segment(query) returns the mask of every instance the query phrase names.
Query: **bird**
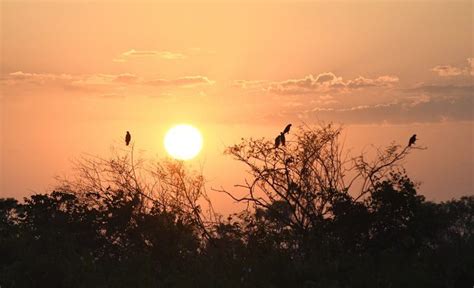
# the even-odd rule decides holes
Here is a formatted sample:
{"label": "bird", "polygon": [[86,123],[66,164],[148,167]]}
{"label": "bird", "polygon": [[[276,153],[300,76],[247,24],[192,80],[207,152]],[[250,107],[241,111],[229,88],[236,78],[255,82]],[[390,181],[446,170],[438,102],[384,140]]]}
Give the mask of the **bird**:
{"label": "bird", "polygon": [[286,146],[286,142],[285,135],[282,131],[282,133],[280,133],[280,140],[282,145],[285,146]]}
{"label": "bird", "polygon": [[289,133],[290,129],[292,125],[293,124],[288,124],[283,131],[283,133],[286,133],[284,134]]}
{"label": "bird", "polygon": [[417,141],[416,134],[414,134],[414,135],[410,137],[408,145],[409,147],[413,145]]}
{"label": "bird", "polygon": [[131,133],[130,135],[129,131],[126,132],[125,140],[126,146],[128,146],[131,140]]}
{"label": "bird", "polygon": [[278,148],[279,147],[281,142],[280,135],[278,135],[275,139],[275,148]]}
{"label": "bird", "polygon": [[285,134],[289,133],[289,132],[291,128],[292,124],[288,124],[280,134],[275,139],[275,148],[277,148],[281,145],[280,144],[284,146],[286,145],[286,141]]}

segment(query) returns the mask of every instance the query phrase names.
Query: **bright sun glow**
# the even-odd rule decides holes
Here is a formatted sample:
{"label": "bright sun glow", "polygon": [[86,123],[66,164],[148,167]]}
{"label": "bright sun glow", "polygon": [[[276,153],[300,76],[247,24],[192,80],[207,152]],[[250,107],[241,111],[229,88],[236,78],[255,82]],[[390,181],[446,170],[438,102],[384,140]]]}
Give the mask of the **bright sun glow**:
{"label": "bright sun glow", "polygon": [[170,156],[176,159],[183,160],[188,160],[194,158],[200,151],[202,147],[203,140],[201,134],[198,129],[197,129],[192,126],[183,124],[172,127],[165,136],[164,143],[166,151],[170,154]]}

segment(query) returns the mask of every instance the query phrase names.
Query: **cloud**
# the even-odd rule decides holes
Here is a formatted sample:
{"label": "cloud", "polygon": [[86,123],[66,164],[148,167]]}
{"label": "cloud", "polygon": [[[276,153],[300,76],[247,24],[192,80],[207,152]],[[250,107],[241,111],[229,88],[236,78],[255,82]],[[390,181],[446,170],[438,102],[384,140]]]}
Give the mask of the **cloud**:
{"label": "cloud", "polygon": [[469,75],[474,76],[474,58],[467,58],[468,66],[458,67],[450,65],[439,65],[432,68],[431,71],[432,71],[438,74],[438,76],[444,77],[448,77],[465,75]]}
{"label": "cloud", "polygon": [[69,91],[79,91],[93,93],[99,93],[110,94],[113,89],[133,84],[140,81],[137,76],[130,74],[95,74],[79,75],[63,74],[41,73],[32,73],[19,71],[0,76],[0,83],[9,89],[28,89],[28,87],[34,86],[34,89],[61,89]]}
{"label": "cloud", "polygon": [[346,84],[346,87],[351,88],[355,88],[355,89],[359,88],[376,87],[389,87],[393,85],[399,81],[399,78],[395,76],[391,76],[385,75],[387,76],[381,76],[377,78],[373,79],[366,78],[361,76],[353,80],[349,80]]}
{"label": "cloud", "polygon": [[301,91],[301,94],[308,92],[308,90],[317,90],[322,88],[341,87],[344,85],[341,77],[338,77],[334,74],[330,72],[320,74],[315,77],[313,75],[309,75],[299,79],[291,79],[279,82],[275,82],[270,85],[269,90],[273,92],[280,93],[285,93],[287,92],[299,94],[298,91]]}
{"label": "cloud", "polygon": [[158,79],[144,82],[143,84],[155,86],[168,86],[187,87],[191,87],[203,85],[211,85],[215,83],[215,81],[210,81],[207,77],[201,76],[189,76],[185,77],[169,80],[167,79]]}
{"label": "cloud", "polygon": [[421,93],[428,94],[433,96],[452,97],[474,97],[474,84],[466,85],[440,85],[428,84],[424,84],[419,86],[412,88],[401,90],[408,93]]}
{"label": "cloud", "polygon": [[346,123],[366,124],[371,123],[389,123],[393,124],[422,123],[448,121],[474,121],[472,109],[474,102],[472,97],[461,97],[456,99],[436,98],[426,98],[407,100],[383,104],[369,105],[363,105],[340,109],[315,107],[315,108],[301,115],[308,120],[317,119],[327,121],[332,121]]}
{"label": "cloud", "polygon": [[139,77],[136,76],[132,74],[126,73],[125,74],[121,74],[114,77],[113,81],[119,83],[129,84],[136,83],[139,81]]}
{"label": "cloud", "polygon": [[72,90],[92,92],[99,92],[105,95],[117,94],[113,90],[134,86],[151,87],[149,86],[172,88],[187,88],[205,85],[212,85],[216,82],[210,80],[204,76],[189,76],[173,79],[166,79],[146,80],[130,73],[116,74],[98,74],[76,75],[65,74],[35,73],[27,73],[20,71],[7,74],[0,77],[0,83],[6,87],[15,87],[20,88],[29,85],[42,86],[46,88],[60,88],[68,90]]}
{"label": "cloud", "polygon": [[117,62],[126,62],[131,59],[144,58],[153,58],[169,60],[179,60],[184,59],[187,57],[185,54],[177,52],[164,51],[150,50],[138,50],[132,49],[130,50],[125,52],[121,54],[112,61]]}
{"label": "cloud", "polygon": [[469,74],[472,76],[474,76],[474,58],[468,58],[467,60],[469,64]]}
{"label": "cloud", "polygon": [[26,83],[38,85],[42,85],[47,82],[56,81],[70,81],[74,79],[73,75],[65,74],[61,74],[39,73],[26,73],[22,71],[19,71],[11,73],[4,75],[0,78],[1,82],[7,85],[15,85],[21,83]]}
{"label": "cloud", "polygon": [[0,79],[1,81],[8,85],[29,84],[45,85],[51,82],[60,82],[81,85],[106,85],[118,83],[126,84],[130,84],[138,82],[139,78],[132,74],[127,73],[114,75],[112,74],[98,74],[80,75],[62,74],[40,73],[26,73],[21,71],[17,71],[4,75]]}
{"label": "cloud", "polygon": [[77,79],[71,82],[71,84],[76,85],[88,86],[107,85],[127,85],[134,84],[139,82],[140,78],[132,74],[125,73],[123,74],[116,74],[118,75],[110,74],[96,74],[77,76]]}
{"label": "cloud", "polygon": [[440,76],[456,76],[461,75],[464,73],[463,69],[456,67],[448,65],[438,65],[431,69],[431,71],[435,72]]}
{"label": "cloud", "polygon": [[260,80],[233,80],[230,86],[234,88],[239,88],[247,90],[261,90],[261,91],[265,90],[268,85],[268,81]]}
{"label": "cloud", "polygon": [[375,78],[368,78],[361,76],[351,80],[343,80],[343,78],[338,76],[331,72],[327,72],[314,76],[311,74],[299,79],[291,79],[279,82],[273,82],[268,84],[267,91],[278,94],[305,94],[319,92],[327,92],[331,90],[335,90],[348,92],[348,91],[366,88],[387,87],[393,87],[399,80],[399,78],[395,76],[386,75]]}
{"label": "cloud", "polygon": [[390,102],[367,105],[363,104],[342,108],[328,107],[321,101],[314,101],[315,107],[311,109],[299,113],[303,119],[310,120],[316,119],[328,121],[333,121],[347,123],[391,123],[396,124],[436,122],[445,121],[474,121],[474,114],[472,108],[474,105],[474,85],[425,85],[427,84],[408,89],[398,90],[403,93]]}
{"label": "cloud", "polygon": [[321,97],[320,95],[318,100],[314,100],[314,103],[325,106],[331,105],[339,103],[339,101],[335,99],[334,98],[333,96],[329,95],[322,95]]}

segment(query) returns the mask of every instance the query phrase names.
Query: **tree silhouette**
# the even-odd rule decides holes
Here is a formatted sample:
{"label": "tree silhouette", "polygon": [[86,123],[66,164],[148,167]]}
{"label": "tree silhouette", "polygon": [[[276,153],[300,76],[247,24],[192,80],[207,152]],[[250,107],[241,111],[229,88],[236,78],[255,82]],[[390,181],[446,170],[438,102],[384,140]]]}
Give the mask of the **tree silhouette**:
{"label": "tree silhouette", "polygon": [[226,152],[249,167],[250,180],[244,184],[248,194],[242,196],[220,189],[235,200],[249,204],[249,208],[227,217],[216,217],[207,197],[203,176],[186,168],[185,163],[168,160],[157,162],[133,159],[133,151],[117,152],[109,159],[89,156],[80,159],[75,163],[76,174],[68,179],[61,179],[56,190],[48,194],[35,194],[21,201],[0,198],[0,286],[6,287],[471,287],[474,279],[474,196],[468,196],[442,203],[434,203],[417,194],[417,186],[408,176],[400,163],[417,147],[392,145],[385,149],[354,156],[347,154],[339,139],[342,128],[327,125],[311,129],[305,126],[292,135],[288,145],[275,149],[272,142],[264,139],[248,140],[229,148]]}
{"label": "tree silhouette", "polygon": [[[221,190],[237,201],[250,203],[256,208],[262,208],[272,210],[277,214],[282,214],[281,220],[285,222],[296,233],[303,234],[317,226],[321,219],[333,216],[333,204],[341,205],[342,198],[348,201],[363,201],[369,192],[374,190],[377,182],[383,179],[390,172],[397,168],[399,163],[411,152],[411,147],[403,148],[394,144],[384,150],[377,150],[377,155],[369,161],[365,155],[351,156],[344,151],[339,140],[341,129],[330,124],[313,129],[302,129],[294,136],[294,140],[284,148],[275,150],[270,142],[264,139],[252,140],[245,140],[241,143],[228,148],[226,153],[248,166],[252,180],[240,186],[247,190],[248,194],[242,197],[238,197],[227,191]],[[284,205],[286,213],[278,212]],[[276,204],[281,208],[275,209]]]}
{"label": "tree silhouette", "polygon": [[134,153],[133,148],[129,154],[115,151],[112,157],[108,159],[95,156],[85,156],[74,162],[75,175],[68,179],[59,179],[58,190],[67,192],[78,196],[92,206],[97,205],[110,205],[115,207],[119,202],[125,200],[130,203],[132,211],[146,212],[153,208],[158,208],[164,212],[179,215],[182,219],[199,226],[203,235],[208,236],[207,225],[214,220],[215,214],[206,192],[204,178],[200,173],[187,170],[183,162],[167,159],[161,162],[152,162],[141,159],[133,160]]}

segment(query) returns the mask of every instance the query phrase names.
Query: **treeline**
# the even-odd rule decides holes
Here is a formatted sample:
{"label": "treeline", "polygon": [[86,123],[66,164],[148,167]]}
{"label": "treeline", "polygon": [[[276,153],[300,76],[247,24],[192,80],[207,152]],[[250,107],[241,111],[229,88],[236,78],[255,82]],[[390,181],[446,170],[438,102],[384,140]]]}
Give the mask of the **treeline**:
{"label": "treeline", "polygon": [[470,196],[442,203],[432,203],[416,193],[417,186],[397,164],[411,151],[411,147],[393,146],[383,150],[370,161],[361,156],[342,159],[337,139],[340,130],[327,126],[299,131],[287,146],[276,149],[266,139],[248,140],[228,149],[228,153],[250,167],[251,180],[242,186],[248,189],[247,195],[221,191],[249,207],[240,213],[224,217],[217,215],[207,201],[203,177],[185,169],[183,163],[169,162],[147,166],[124,155],[111,159],[87,158],[77,164],[77,178],[62,181],[57,190],[49,194],[39,194],[28,197],[21,202],[14,199],[0,199],[0,287],[7,287],[347,287],[472,287],[474,276],[474,197]]}

